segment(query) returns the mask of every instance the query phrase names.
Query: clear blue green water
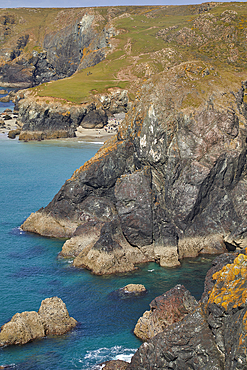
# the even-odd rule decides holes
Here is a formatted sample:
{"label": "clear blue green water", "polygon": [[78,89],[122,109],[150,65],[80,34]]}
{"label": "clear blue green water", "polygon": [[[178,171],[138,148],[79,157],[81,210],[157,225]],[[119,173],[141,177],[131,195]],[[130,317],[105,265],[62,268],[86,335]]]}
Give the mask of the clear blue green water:
{"label": "clear blue green water", "polygon": [[[13,110],[14,108],[14,104],[11,100],[10,102],[5,102],[7,103],[0,102],[0,113],[4,112],[5,109],[8,108]],[[2,94],[1,93],[0,97],[5,97],[11,90],[15,91],[17,89],[11,88],[4,88],[0,86],[0,90],[4,90],[8,93]]]}
{"label": "clear blue green water", "polygon": [[[129,359],[141,343],[133,334],[133,329],[137,320],[149,306],[150,301],[156,296],[163,293],[178,283],[182,283],[199,299],[203,289],[203,283],[206,272],[210,265],[210,258],[202,258],[183,262],[181,267],[173,269],[162,268],[153,263],[142,266],[133,273],[104,277],[95,276],[86,270],[73,268],[70,261],[57,258],[64,241],[46,238],[22,232],[18,228],[29,214],[48,204],[72,172],[95,154],[101,144],[91,143],[60,141],[25,143],[9,139],[4,135],[0,135],[0,192],[1,196],[0,217],[0,269],[1,273],[0,286],[0,326],[11,319],[16,312],[38,310],[42,300],[48,297],[59,296],[66,304],[69,312],[79,323],[75,330],[61,337],[41,339],[22,346],[0,348],[0,365],[13,365],[15,369],[52,369],[77,369],[88,370],[100,362],[115,358]],[[148,294],[140,298],[120,299],[110,293],[128,283],[143,283],[148,290]]]}

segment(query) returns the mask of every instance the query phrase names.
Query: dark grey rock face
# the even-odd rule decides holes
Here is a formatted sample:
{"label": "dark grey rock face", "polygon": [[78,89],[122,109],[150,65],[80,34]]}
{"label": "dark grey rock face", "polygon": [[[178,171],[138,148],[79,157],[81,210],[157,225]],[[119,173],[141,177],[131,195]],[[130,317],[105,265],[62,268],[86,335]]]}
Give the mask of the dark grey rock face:
{"label": "dark grey rock face", "polygon": [[[110,141],[97,155],[68,180],[50,204],[43,210],[27,220],[27,230],[43,233],[41,226],[43,217],[50,217],[62,224],[65,231],[70,219],[78,226],[84,223],[79,214],[84,211],[84,202],[87,197],[95,196],[110,201],[120,223],[122,231],[127,243],[145,255],[146,260],[155,260],[162,266],[177,266],[181,258],[197,256],[201,253],[218,254],[225,252],[227,245],[245,247],[247,240],[246,216],[247,212],[246,194],[247,168],[246,156],[247,118],[244,99],[246,84],[242,84],[234,95],[229,91],[223,94],[217,90],[211,90],[198,108],[183,108],[183,100],[191,91],[191,86],[187,85],[187,79],[182,86],[180,76],[175,70],[161,76],[159,81],[149,81],[142,89],[141,99],[137,99],[122,124],[116,137]],[[53,236],[51,228],[48,232]],[[67,232],[71,233],[69,225]]]}
{"label": "dark grey rock face", "polygon": [[147,170],[137,171],[132,174],[122,176],[116,183],[115,188],[116,206],[123,232],[128,242],[132,245],[144,246],[152,243],[153,239],[152,195],[151,184],[151,172]]}
{"label": "dark grey rock face", "polygon": [[[25,46],[28,41],[29,35],[22,36],[18,39],[16,44],[10,54],[10,61],[2,65],[0,68],[1,81],[5,83],[20,84],[24,87],[32,87],[47,82],[68,77],[75,73],[78,69],[82,69],[93,66],[101,61],[105,58],[106,51],[109,46],[109,39],[115,31],[104,29],[98,33],[93,26],[94,18],[94,14],[84,14],[81,20],[74,22],[69,26],[55,33],[49,33],[45,36],[41,52],[34,51],[31,58],[23,52]],[[93,51],[88,54],[88,48]]]}
{"label": "dark grey rock face", "polygon": [[223,370],[223,357],[215,343],[213,335],[209,328],[206,320],[202,314],[201,309],[197,308],[192,314],[186,316],[181,323],[171,325],[163,332],[157,335],[152,339],[142,345],[132,359],[131,364],[126,368],[130,370],[176,369],[177,370],[183,369],[208,370]]}
{"label": "dark grey rock face", "polygon": [[87,129],[96,128],[100,128],[104,127],[107,123],[108,122],[108,118],[105,111],[101,110],[94,110],[90,112],[82,119],[81,126],[84,128],[89,128]]}
{"label": "dark grey rock face", "polygon": [[[246,283],[246,251],[240,254],[224,254],[216,258],[213,262],[213,266],[208,272],[205,282],[205,289],[201,300],[193,312],[185,316],[183,320],[175,324],[166,327],[164,331],[158,334],[139,348],[126,369],[130,370],[173,369],[193,369],[242,370],[246,368],[246,321],[247,311],[245,295]],[[163,312],[163,320],[166,316],[166,312]]]}
{"label": "dark grey rock face", "polygon": [[127,158],[133,153],[133,147],[130,143],[122,142],[115,146],[110,150],[103,153],[104,160],[98,160],[90,165],[86,165],[78,171],[78,175],[75,180],[73,179],[67,181],[61,190],[47,207],[52,216],[58,219],[60,218],[69,217],[76,220],[82,218],[82,224],[83,222],[83,214],[95,215],[95,214],[101,217],[105,214],[113,213],[112,208],[114,209],[114,186],[117,180],[125,171]]}

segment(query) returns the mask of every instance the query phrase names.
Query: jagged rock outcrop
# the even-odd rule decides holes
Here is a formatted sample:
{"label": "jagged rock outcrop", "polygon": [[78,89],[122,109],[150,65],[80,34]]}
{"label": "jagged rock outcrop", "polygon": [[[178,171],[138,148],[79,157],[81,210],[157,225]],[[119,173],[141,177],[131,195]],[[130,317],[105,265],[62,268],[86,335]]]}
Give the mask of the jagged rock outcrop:
{"label": "jagged rock outcrop", "polygon": [[139,318],[134,330],[134,334],[141,339],[145,341],[152,338],[157,334],[163,331],[166,327],[183,319],[187,314],[193,312],[197,305],[197,301],[183,285],[177,285],[167,292],[160,296],[155,298],[150,304],[150,311],[145,311],[143,315]]}
{"label": "jagged rock outcrop", "polygon": [[65,304],[60,298],[56,297],[48,298],[42,301],[38,312],[33,311],[27,312],[29,311],[15,314],[10,321],[2,326],[0,334],[0,346],[4,346],[16,344],[25,344],[35,339],[44,337],[48,335],[61,335],[67,332],[76,326],[77,321],[71,317],[70,317]]}
{"label": "jagged rock outcrop", "polygon": [[208,369],[231,370],[236,369],[240,370],[245,368],[247,359],[246,348],[247,329],[246,326],[246,286],[247,256],[242,253],[238,255],[223,255],[219,257],[213,262],[213,266],[207,275],[203,297],[194,311],[186,316],[178,323],[170,325],[161,333],[142,345],[131,360],[131,364],[127,365],[126,369],[130,370],[165,369]]}
{"label": "jagged rock outcrop", "polygon": [[[56,31],[45,32],[42,42],[42,47],[39,47],[39,51],[35,50],[28,54],[25,50],[28,41],[35,36],[29,37],[29,34],[22,34],[16,41],[16,45],[8,48],[8,52],[3,53],[4,60],[0,65],[0,80],[2,84],[6,84],[27,87],[38,85],[42,83],[63,78],[70,76],[78,70],[93,66],[103,60],[109,50],[111,37],[116,34],[116,30],[110,25],[99,29],[97,22],[105,19],[97,13],[94,9],[79,9],[70,11],[64,23],[57,24],[60,18],[66,18],[64,12],[59,10],[53,20]],[[12,15],[4,15],[0,21],[0,37],[1,35],[1,22],[5,25],[3,40],[12,34],[19,21],[26,23],[23,19],[18,19],[19,15],[17,11],[16,16]],[[40,25],[41,30],[44,25]],[[5,28],[8,23],[9,27]]]}
{"label": "jagged rock outcrop", "polygon": [[127,112],[130,107],[130,103],[128,98],[128,94],[126,90],[115,89],[107,94],[95,97],[93,102],[82,104],[62,103],[58,100],[54,99],[43,99],[35,100],[30,91],[19,91],[16,95],[16,104],[18,107],[19,116],[18,117],[19,124],[23,127],[19,139],[27,141],[32,140],[54,139],[68,137],[74,137],[78,127],[88,128],[87,129],[104,127],[108,122],[108,115],[120,112]]}
{"label": "jagged rock outcrop", "polygon": [[[207,81],[201,72],[202,68],[197,68],[194,64],[197,88],[193,87],[195,82],[188,77],[187,71],[188,65],[184,63],[170,71],[160,74],[159,80],[151,79],[143,86],[141,93],[127,115],[117,135],[102,147],[95,157],[74,173],[47,207],[31,215],[22,226],[23,230],[39,233],[47,236],[74,237],[77,227],[98,228],[98,233],[85,245],[84,239],[86,231],[75,237],[77,252],[74,264],[78,267],[82,266],[100,274],[127,271],[131,271],[136,263],[147,261],[157,261],[162,266],[177,266],[180,258],[196,256],[201,253],[219,254],[226,251],[226,245],[245,247],[246,240],[246,155],[246,104],[244,99],[246,83],[232,85],[231,92],[225,87],[220,90],[210,83],[211,77]],[[198,103],[194,107],[187,100],[192,93]],[[105,216],[107,208],[108,219],[102,219],[100,212]],[[87,223],[93,221],[95,225]]]}

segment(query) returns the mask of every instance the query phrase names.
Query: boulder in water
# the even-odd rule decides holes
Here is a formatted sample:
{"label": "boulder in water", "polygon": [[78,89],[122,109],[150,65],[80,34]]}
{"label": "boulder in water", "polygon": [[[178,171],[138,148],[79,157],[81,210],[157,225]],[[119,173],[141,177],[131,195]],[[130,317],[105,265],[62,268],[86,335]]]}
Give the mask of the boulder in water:
{"label": "boulder in water", "polygon": [[61,335],[67,332],[76,326],[77,322],[74,318],[70,317],[68,311],[64,302],[60,298],[56,297],[51,297],[53,298],[48,298],[42,301],[38,313],[43,323],[46,335]]}
{"label": "boulder in water", "polygon": [[65,304],[60,298],[56,297],[48,298],[42,301],[40,308],[38,312],[32,311],[27,311],[15,314],[10,321],[2,326],[0,334],[0,347],[15,344],[24,344],[38,338],[41,338],[47,335],[62,335],[76,326],[77,322],[76,320],[70,317]]}

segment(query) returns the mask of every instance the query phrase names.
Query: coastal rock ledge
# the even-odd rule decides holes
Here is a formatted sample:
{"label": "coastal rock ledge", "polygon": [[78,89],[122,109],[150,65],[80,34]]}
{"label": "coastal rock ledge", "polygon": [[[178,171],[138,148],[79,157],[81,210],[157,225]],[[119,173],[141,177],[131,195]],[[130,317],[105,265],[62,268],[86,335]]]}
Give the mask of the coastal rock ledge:
{"label": "coastal rock ledge", "polygon": [[[247,258],[245,249],[243,253],[223,254],[215,259],[212,263],[212,268],[208,271],[205,281],[203,294],[201,299],[191,312],[186,315],[181,320],[165,326],[164,330],[142,344],[132,358],[130,363],[121,364],[125,370],[172,370],[242,370],[246,370],[247,356],[247,292]],[[163,309],[163,313],[159,312],[160,319],[166,321],[167,312]],[[170,290],[167,294],[166,300],[172,295]],[[111,369],[115,369],[114,362]],[[176,306],[174,316],[176,315]]]}
{"label": "coastal rock ledge", "polygon": [[0,338],[0,347],[15,344],[25,344],[35,339],[44,337],[48,335],[61,335],[67,332],[76,326],[77,322],[74,318],[70,317],[65,304],[59,297],[53,297],[52,298],[48,298],[42,301],[38,312],[34,311],[27,311],[20,313],[16,313],[9,322],[8,322],[1,327]]}
{"label": "coastal rock ledge", "polygon": [[140,317],[135,327],[134,332],[135,335],[144,341],[150,339],[159,333],[163,331],[166,327],[183,319],[187,314],[192,312],[196,307],[198,302],[183,285],[177,285],[171,289],[167,292],[160,296],[155,298],[150,304],[150,311],[145,311],[142,317]]}
{"label": "coastal rock ledge", "polygon": [[[244,248],[247,243],[247,226],[246,222],[247,206],[247,106],[246,99],[247,83],[234,79],[230,84],[222,82],[222,77],[216,75],[205,77],[198,73],[195,81],[188,78],[187,69],[194,67],[195,71],[206,66],[201,62],[187,62],[159,74],[159,79],[151,78],[142,87],[121,125],[117,134],[107,141],[94,157],[74,172],[73,176],[66,182],[48,205],[30,216],[21,227],[25,231],[33,232],[49,237],[68,238],[62,249],[60,256],[74,259],[74,266],[78,268],[86,268],[99,275],[125,272],[134,270],[137,264],[154,261],[165,267],[179,266],[181,258],[195,257],[201,254],[221,254],[229,249]],[[192,105],[193,97],[197,100]]]}

